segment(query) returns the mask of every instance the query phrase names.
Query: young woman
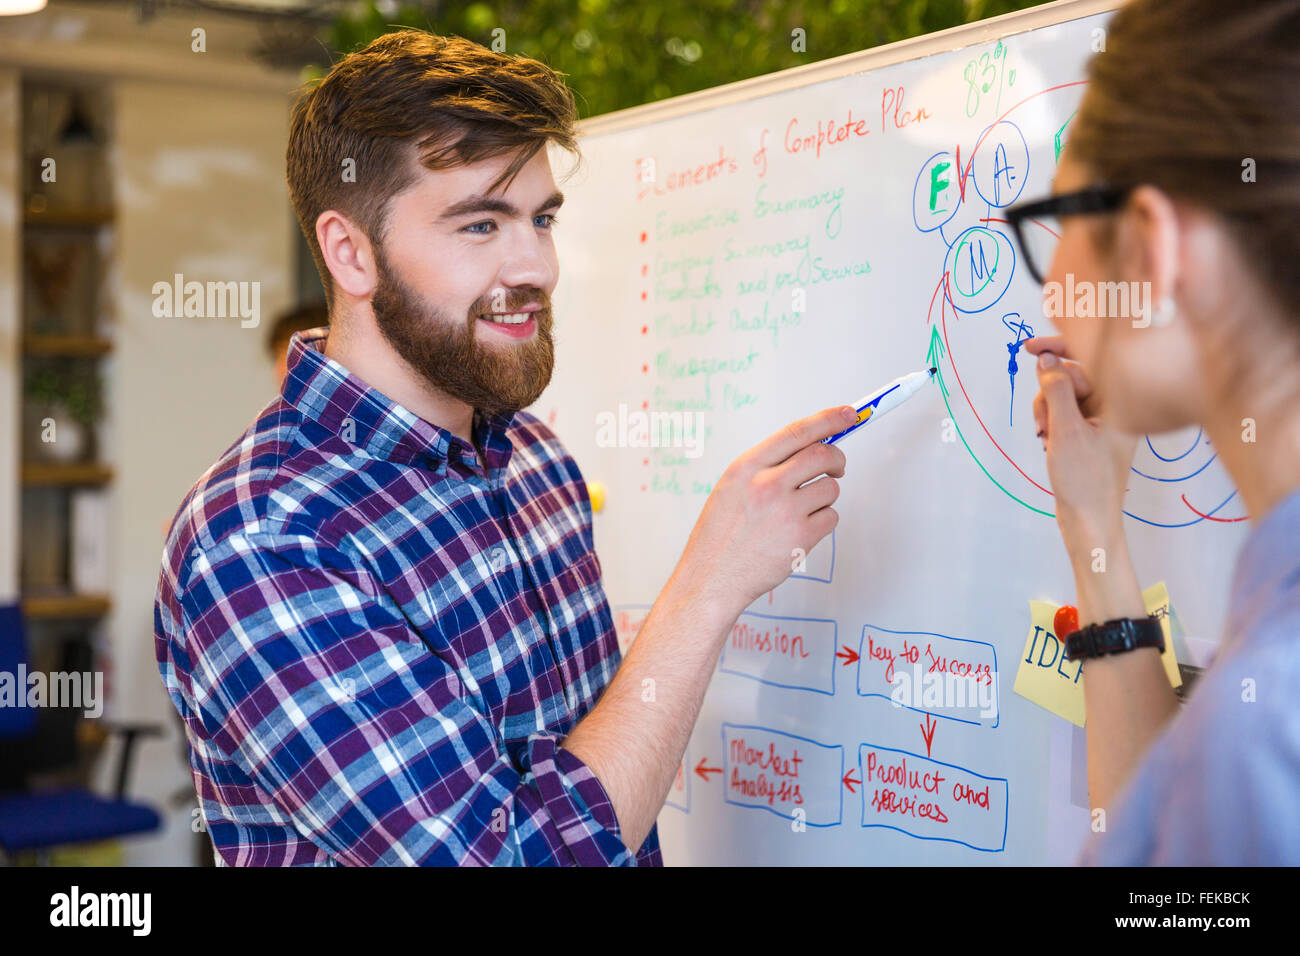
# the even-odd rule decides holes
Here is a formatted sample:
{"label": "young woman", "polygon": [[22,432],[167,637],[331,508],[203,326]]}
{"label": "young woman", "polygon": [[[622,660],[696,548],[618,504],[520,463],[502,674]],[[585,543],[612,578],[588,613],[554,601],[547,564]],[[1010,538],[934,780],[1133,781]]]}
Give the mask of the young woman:
{"label": "young woman", "polygon": [[[1060,238],[1052,252],[1022,248],[1041,282],[1148,282],[1154,313],[1114,319],[1050,315],[1062,335],[1031,340],[1025,347],[1038,357],[1039,392],[1033,407],[1056,500],[1058,526],[1073,565],[1082,638],[1097,640],[1083,659],[1090,797],[1101,831],[1091,836],[1080,862],[1112,864],[1298,864],[1300,855],[1300,230],[1300,0],[1256,0],[1246,5],[1210,0],[1138,0],[1120,9],[1108,25],[1105,50],[1089,64],[1090,82],[1058,168],[1051,199],[1008,211],[1021,236],[1055,216]],[[1232,579],[1228,620],[1216,659],[1180,711],[1154,646],[1117,649],[1152,636],[1124,536],[1121,505],[1137,438],[1191,425],[1202,426],[1232,478],[1253,524]],[[1094,548],[1106,549],[1105,573],[1092,572]],[[1091,656],[1109,639],[1115,652]]]}

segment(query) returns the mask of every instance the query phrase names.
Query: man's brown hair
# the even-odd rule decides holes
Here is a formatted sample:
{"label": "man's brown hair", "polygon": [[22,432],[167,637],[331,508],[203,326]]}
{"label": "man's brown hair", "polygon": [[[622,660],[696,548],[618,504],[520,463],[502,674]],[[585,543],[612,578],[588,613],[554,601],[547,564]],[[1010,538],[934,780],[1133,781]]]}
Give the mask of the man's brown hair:
{"label": "man's brown hair", "polygon": [[[389,199],[415,182],[407,157],[410,144],[415,143],[420,164],[432,171],[465,165],[516,150],[518,154],[491,187],[492,191],[509,181],[550,140],[577,155],[575,99],[559,74],[535,59],[495,52],[461,37],[443,37],[408,28],[382,36],[338,62],[323,79],[303,92],[294,106],[286,158],[286,175],[291,201],[321,277],[329,306],[334,307],[334,287],[315,234],[315,221],[322,212],[333,209],[346,214],[376,244],[382,244]],[[354,162],[355,182],[344,180],[346,160]]]}

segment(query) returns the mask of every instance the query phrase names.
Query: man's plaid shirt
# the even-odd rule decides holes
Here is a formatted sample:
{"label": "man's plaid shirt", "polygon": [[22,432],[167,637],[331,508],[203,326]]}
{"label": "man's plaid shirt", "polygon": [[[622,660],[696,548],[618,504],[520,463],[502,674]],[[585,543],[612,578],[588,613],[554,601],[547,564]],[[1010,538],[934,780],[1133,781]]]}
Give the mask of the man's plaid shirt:
{"label": "man's plaid shirt", "polygon": [[558,743],[594,705],[621,661],[594,548],[590,501],[579,469],[549,428],[527,412],[474,421],[485,463],[461,440],[397,405],[322,355],[324,329],[296,336],[283,392],[189,491],[169,533],[155,605],[156,657],[163,682],[186,727],[194,782],[219,865],[514,864],[660,865],[657,826],[635,856],[626,849],[609,797],[588,766]]}

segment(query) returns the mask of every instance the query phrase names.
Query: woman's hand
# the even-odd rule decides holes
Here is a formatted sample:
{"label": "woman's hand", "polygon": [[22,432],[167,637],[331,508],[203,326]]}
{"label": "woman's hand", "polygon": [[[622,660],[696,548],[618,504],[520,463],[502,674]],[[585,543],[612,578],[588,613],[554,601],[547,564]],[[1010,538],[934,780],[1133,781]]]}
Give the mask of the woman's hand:
{"label": "woman's hand", "polygon": [[1119,432],[1104,422],[1104,410],[1081,365],[1070,360],[1063,337],[1035,337],[1024,342],[1025,351],[1039,357],[1037,372],[1040,389],[1033,402],[1034,418],[1046,452],[1046,463],[1056,503],[1057,521],[1069,545],[1077,532],[1093,535],[1120,530],[1127,481],[1138,437]]}
{"label": "woman's hand", "polygon": [[[1074,572],[1079,625],[1085,626],[1121,618],[1145,618],[1146,609],[1126,543],[1122,520],[1125,489],[1137,440],[1107,425],[1100,400],[1079,363],[1071,362],[1062,337],[1043,337],[1027,340],[1025,350],[1039,357],[1038,375],[1040,390],[1033,403],[1034,417],[1045,446],[1048,471],[1056,501],[1056,517]],[[1087,765],[1091,806],[1109,809],[1154,739],[1177,710],[1177,698],[1171,688],[1159,654],[1150,647],[1085,661],[1082,673],[1087,726]]]}

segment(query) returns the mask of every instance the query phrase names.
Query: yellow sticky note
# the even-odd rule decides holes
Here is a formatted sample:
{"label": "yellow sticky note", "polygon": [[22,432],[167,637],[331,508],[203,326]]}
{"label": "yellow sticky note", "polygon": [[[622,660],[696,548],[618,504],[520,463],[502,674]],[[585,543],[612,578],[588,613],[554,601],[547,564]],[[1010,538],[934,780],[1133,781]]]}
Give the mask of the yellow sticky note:
{"label": "yellow sticky note", "polygon": [[[1085,726],[1085,710],[1082,671],[1083,661],[1070,661],[1065,659],[1063,643],[1054,632],[1054,617],[1060,606],[1049,602],[1030,600],[1031,626],[1022,652],[1013,691],[1081,727]],[[1145,609],[1159,618],[1165,638],[1165,651],[1161,658],[1172,687],[1177,687],[1182,683],[1173,649],[1170,625],[1171,604],[1165,583],[1161,582],[1143,591]]]}
{"label": "yellow sticky note", "polygon": [[1024,650],[1021,655],[1013,691],[1081,727],[1086,723],[1082,679],[1082,661],[1065,660],[1063,643],[1054,633],[1054,616],[1060,606],[1049,602],[1030,600],[1031,626]]}
{"label": "yellow sticky note", "polygon": [[1162,662],[1172,687],[1176,688],[1182,685],[1181,676],[1174,652],[1171,631],[1171,604],[1165,582],[1161,581],[1143,591],[1144,605],[1148,613],[1157,616],[1160,621],[1164,637],[1165,650],[1162,656]]}

